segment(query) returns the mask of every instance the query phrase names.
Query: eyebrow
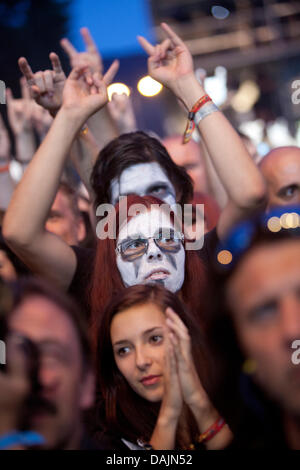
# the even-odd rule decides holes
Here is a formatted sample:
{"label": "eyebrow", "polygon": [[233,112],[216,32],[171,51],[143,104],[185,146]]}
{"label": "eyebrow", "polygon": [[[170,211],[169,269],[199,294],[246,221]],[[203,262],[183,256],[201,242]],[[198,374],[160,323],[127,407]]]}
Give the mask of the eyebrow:
{"label": "eyebrow", "polygon": [[[164,181],[158,181],[146,188],[146,193],[153,191],[153,190],[159,186],[169,190],[171,194],[175,195],[172,189],[171,185]],[[135,194],[137,193],[129,192],[127,193],[119,193],[119,198],[123,196],[127,196],[130,194]],[[118,198],[115,199],[118,200]]]}
{"label": "eyebrow", "polygon": [[[163,326],[156,326],[154,327],[149,329],[143,332],[143,335],[146,335],[150,333],[159,328],[163,328]],[[123,340],[121,340],[114,343],[113,346],[114,346],[128,342],[130,342],[129,340],[125,339]]]}

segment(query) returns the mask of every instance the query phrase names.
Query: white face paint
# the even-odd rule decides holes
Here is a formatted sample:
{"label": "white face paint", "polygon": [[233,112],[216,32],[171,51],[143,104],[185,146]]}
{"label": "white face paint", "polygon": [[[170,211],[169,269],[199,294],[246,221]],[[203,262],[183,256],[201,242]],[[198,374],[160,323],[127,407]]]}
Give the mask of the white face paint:
{"label": "white face paint", "polygon": [[136,194],[140,196],[151,195],[155,196],[169,204],[171,206],[176,204],[176,196],[174,187],[164,172],[160,165],[156,162],[149,163],[143,163],[130,166],[123,171],[119,179],[115,178],[112,181],[110,186],[111,194],[111,202],[114,206],[118,201],[120,196],[131,194]]}
{"label": "white face paint", "polygon": [[[180,290],[184,281],[185,257],[185,251],[182,243],[180,241],[178,249],[172,252],[166,251],[156,245],[154,240],[150,238],[147,252],[133,261],[124,260],[119,252],[117,255],[117,265],[123,281],[126,286],[156,282],[161,284],[170,291],[175,292]],[[121,229],[119,235],[116,246],[128,239],[147,238],[156,236],[160,229],[171,230],[175,230],[170,217],[161,210],[152,208],[152,209],[133,217],[128,224]]]}

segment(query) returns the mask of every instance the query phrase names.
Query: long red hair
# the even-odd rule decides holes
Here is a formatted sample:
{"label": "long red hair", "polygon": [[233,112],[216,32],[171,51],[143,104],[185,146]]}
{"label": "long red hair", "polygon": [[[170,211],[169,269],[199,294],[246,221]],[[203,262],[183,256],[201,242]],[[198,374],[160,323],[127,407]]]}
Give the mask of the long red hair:
{"label": "long red hair", "polygon": [[[119,294],[122,289],[125,289],[116,261],[116,239],[120,229],[119,222],[119,217],[122,201],[115,206],[115,212],[108,217],[107,224],[104,224],[104,230],[114,225],[116,238],[107,238],[98,241],[95,261],[90,290],[91,320],[92,336],[94,345],[102,314],[114,295]],[[203,264],[196,252],[190,250],[185,252],[185,276],[183,285],[179,293],[181,298],[188,308],[195,316],[199,322],[203,317],[201,313],[203,294],[205,287],[205,276]],[[142,197],[134,194],[127,196],[127,210],[125,214],[127,224],[132,217],[128,214],[130,207],[135,204],[142,204],[147,210],[151,210],[152,205],[161,206],[166,203],[152,196],[146,196]],[[171,212],[171,218],[174,222],[173,214]]]}

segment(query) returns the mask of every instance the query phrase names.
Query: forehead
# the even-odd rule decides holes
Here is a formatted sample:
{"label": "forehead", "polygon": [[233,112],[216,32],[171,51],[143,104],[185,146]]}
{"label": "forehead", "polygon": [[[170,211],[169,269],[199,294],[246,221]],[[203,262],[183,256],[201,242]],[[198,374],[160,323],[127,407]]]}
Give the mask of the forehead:
{"label": "forehead", "polygon": [[128,237],[136,235],[141,235],[145,237],[145,238],[154,236],[159,228],[173,228],[174,226],[169,215],[162,210],[152,206],[150,210],[146,210],[134,217],[120,230],[118,239],[120,241]]}
{"label": "forehead", "polygon": [[172,187],[172,184],[162,168],[157,162],[152,162],[148,163],[142,163],[133,165],[125,169],[121,174],[120,178],[114,178],[111,183],[111,189],[113,197],[116,195],[133,193],[140,194],[144,194],[145,190],[157,182],[161,182],[166,183]]}
{"label": "forehead", "polygon": [[250,251],[241,262],[239,266],[229,282],[227,292],[230,303],[237,308],[251,307],[253,303],[262,301],[268,297],[276,298],[290,289],[300,284],[300,240],[286,240],[268,245],[262,245]]}
{"label": "forehead", "polygon": [[165,316],[162,310],[156,305],[152,303],[137,305],[124,310],[115,315],[111,324],[111,338],[113,342],[131,338],[138,337],[146,331],[156,327],[163,327],[165,323]]}
{"label": "forehead", "polygon": [[68,345],[79,344],[79,340],[74,326],[71,320],[65,312],[61,308],[51,301],[42,296],[34,295],[25,299],[13,312],[9,320],[10,327],[15,330],[27,336],[32,340],[37,342],[45,340],[51,340],[60,342]]}

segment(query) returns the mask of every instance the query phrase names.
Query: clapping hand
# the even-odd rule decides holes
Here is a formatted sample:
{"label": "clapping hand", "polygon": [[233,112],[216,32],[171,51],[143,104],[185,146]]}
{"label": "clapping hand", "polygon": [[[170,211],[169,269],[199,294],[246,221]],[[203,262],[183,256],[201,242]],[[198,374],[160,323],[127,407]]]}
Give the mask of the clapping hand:
{"label": "clapping hand", "polygon": [[187,328],[178,315],[169,307],[166,311],[166,323],[170,331],[170,336],[174,349],[183,396],[185,403],[190,406],[198,402],[200,405],[202,400],[206,400],[207,396],[198,376],[192,356],[190,335]]}

